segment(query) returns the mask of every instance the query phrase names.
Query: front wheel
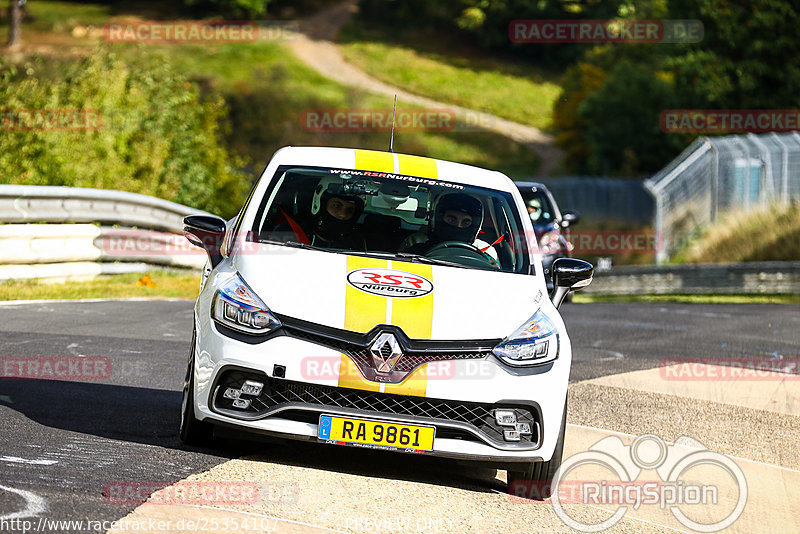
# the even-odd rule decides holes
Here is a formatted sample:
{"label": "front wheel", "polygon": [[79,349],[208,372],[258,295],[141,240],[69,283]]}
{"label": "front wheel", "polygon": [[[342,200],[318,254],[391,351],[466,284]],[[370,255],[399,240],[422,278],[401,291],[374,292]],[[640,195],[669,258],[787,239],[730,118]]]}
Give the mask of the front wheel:
{"label": "front wheel", "polygon": [[191,350],[188,366],[184,383],[182,400],[180,432],[179,434],[181,442],[187,445],[200,446],[206,445],[211,441],[213,429],[210,424],[199,420],[195,417],[194,410],[195,405],[194,398],[194,353],[196,337],[196,333],[193,331]]}
{"label": "front wheel", "polygon": [[565,403],[559,435],[553,455],[549,461],[543,462],[532,462],[515,465],[513,469],[507,471],[508,488],[509,494],[535,500],[544,500],[551,496],[553,480],[561,464],[565,438],[566,417],[567,407]]}

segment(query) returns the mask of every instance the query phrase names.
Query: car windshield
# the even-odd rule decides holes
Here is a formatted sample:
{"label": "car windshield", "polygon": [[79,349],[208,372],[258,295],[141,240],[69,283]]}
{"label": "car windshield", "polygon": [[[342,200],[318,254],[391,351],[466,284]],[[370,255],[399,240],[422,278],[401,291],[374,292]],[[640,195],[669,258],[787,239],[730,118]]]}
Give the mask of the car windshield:
{"label": "car windshield", "polygon": [[342,253],[391,257],[408,261],[529,274],[530,264],[523,230],[511,193],[432,179],[381,172],[291,166],[278,168],[258,209],[253,231],[258,241]]}
{"label": "car windshield", "polygon": [[534,225],[546,225],[552,223],[555,219],[554,210],[546,193],[539,189],[535,188],[532,190],[523,190],[521,193],[531,220]]}

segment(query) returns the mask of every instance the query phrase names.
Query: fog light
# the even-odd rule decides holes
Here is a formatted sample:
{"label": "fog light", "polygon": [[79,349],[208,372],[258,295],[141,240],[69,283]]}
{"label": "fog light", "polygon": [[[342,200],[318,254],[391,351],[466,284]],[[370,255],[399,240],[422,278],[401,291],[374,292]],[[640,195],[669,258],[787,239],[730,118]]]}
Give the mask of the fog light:
{"label": "fog light", "polygon": [[495,416],[497,424],[503,426],[512,426],[516,425],[517,420],[516,415],[513,410],[501,410],[497,409],[499,410],[495,410]]}
{"label": "fog light", "polygon": [[520,441],[521,439],[520,432],[516,430],[504,430],[504,437],[506,441]]}
{"label": "fog light", "polygon": [[517,423],[516,426],[516,430],[521,434],[531,434],[531,428],[529,423]]}
{"label": "fog light", "polygon": [[247,380],[241,388],[241,394],[256,396],[260,395],[263,389],[263,383]]}
{"label": "fog light", "polygon": [[246,409],[250,406],[251,402],[250,400],[244,399],[237,399],[233,401],[233,407],[236,408],[242,409]]}
{"label": "fog light", "polygon": [[241,393],[240,390],[239,390],[232,388],[227,388],[223,394],[224,398],[231,399],[238,399]]}

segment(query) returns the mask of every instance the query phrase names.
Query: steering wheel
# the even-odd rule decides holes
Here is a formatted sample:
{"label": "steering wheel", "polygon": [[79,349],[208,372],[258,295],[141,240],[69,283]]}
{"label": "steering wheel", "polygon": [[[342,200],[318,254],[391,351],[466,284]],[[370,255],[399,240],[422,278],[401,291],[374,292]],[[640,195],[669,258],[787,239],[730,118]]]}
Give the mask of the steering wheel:
{"label": "steering wheel", "polygon": [[425,253],[426,256],[436,259],[441,259],[463,264],[467,266],[471,266],[484,268],[489,267],[493,269],[499,270],[499,266],[488,256],[473,244],[457,241],[445,241],[434,246]]}

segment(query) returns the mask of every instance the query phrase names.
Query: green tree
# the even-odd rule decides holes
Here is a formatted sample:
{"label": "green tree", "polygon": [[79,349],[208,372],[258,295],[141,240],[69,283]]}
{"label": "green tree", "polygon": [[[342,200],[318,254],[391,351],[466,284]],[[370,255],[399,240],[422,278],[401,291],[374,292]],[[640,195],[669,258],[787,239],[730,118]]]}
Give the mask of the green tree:
{"label": "green tree", "polygon": [[33,61],[18,68],[0,65],[0,98],[7,113],[17,110],[85,110],[100,119],[91,126],[54,129],[43,127],[11,127],[0,135],[0,175],[6,183],[41,185],[60,185],[124,190],[152,195],[225,215],[234,215],[242,201],[250,180],[236,170],[242,163],[230,157],[221,143],[227,110],[221,101],[201,99],[198,89],[161,55],[133,53],[124,59],[106,50],[101,50],[80,61]]}
{"label": "green tree", "polygon": [[222,14],[226,16],[251,18],[257,16],[266,14],[268,5],[271,0],[184,0],[185,4],[199,9],[206,10]]}
{"label": "green tree", "polygon": [[585,133],[589,156],[586,162],[586,171],[595,174],[620,174],[626,176],[637,176],[656,171],[675,153],[677,140],[660,130],[660,112],[673,106],[674,96],[672,86],[648,65],[624,61],[619,63],[611,70],[601,86],[589,95],[579,106],[578,113],[586,125]]}

